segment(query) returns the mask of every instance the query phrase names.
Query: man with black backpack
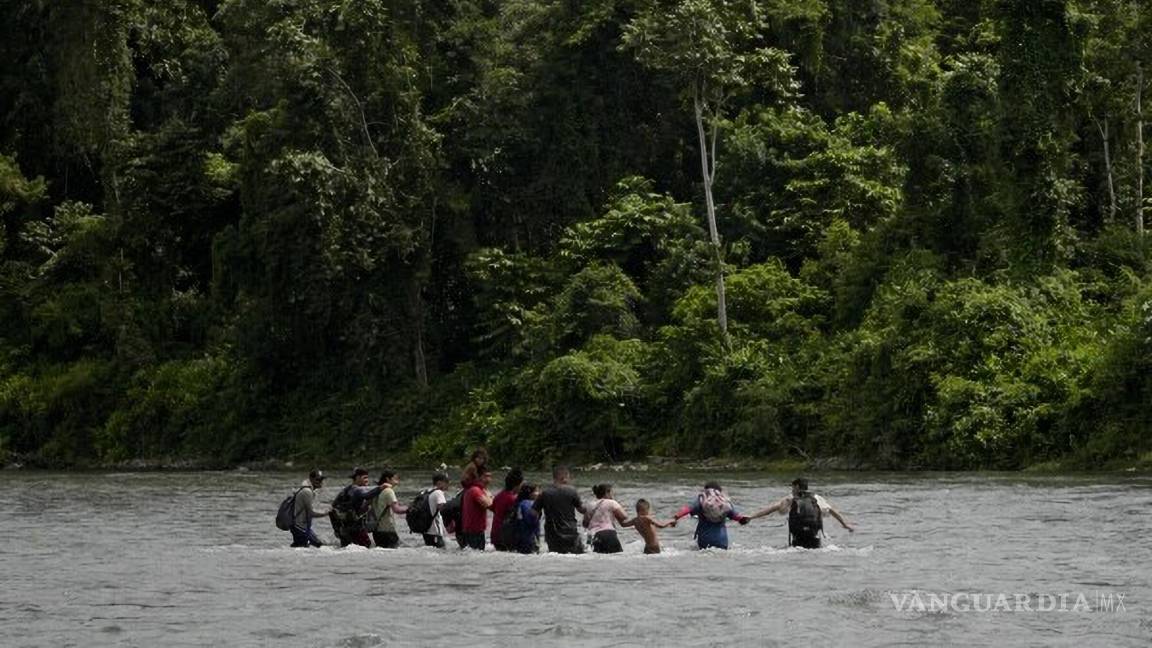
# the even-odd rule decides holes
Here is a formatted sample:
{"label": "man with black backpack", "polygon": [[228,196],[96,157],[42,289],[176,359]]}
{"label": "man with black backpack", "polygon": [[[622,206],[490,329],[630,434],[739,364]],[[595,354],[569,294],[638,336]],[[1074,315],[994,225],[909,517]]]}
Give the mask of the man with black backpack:
{"label": "man with black backpack", "polygon": [[350,476],[352,483],[344,488],[333,500],[329,514],[335,534],[343,547],[353,543],[367,548],[372,545],[365,521],[372,499],[377,497],[383,489],[383,485],[369,486],[369,473],[366,469],[357,467]]}
{"label": "man with black backpack", "polygon": [[845,521],[842,515],[822,497],[810,491],[808,481],[804,478],[796,478],[792,483],[792,494],[783,498],[776,503],[752,515],[753,519],[779,512],[788,514],[789,546],[811,549],[821,548],[820,536],[823,531],[823,517],[825,513],[836,519],[844,529],[854,533],[854,527]]}
{"label": "man with black backpack", "polygon": [[422,491],[412,501],[407,510],[406,521],[411,532],[422,534],[425,545],[443,549],[445,545],[444,538],[447,534],[441,513],[441,509],[447,502],[444,490],[449,486],[449,479],[446,474],[438,472],[432,476],[432,488]]}

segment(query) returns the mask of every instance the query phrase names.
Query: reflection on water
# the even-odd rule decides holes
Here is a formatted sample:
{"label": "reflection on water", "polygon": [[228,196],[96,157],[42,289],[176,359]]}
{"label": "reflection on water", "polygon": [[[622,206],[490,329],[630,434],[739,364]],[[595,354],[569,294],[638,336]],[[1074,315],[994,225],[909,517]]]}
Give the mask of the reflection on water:
{"label": "reflection on water", "polygon": [[[828,519],[829,547],[815,551],[787,549],[783,516],[730,527],[731,551],[696,551],[690,519],[660,533],[666,553],[646,557],[638,534],[622,529],[625,553],[611,556],[510,555],[426,549],[417,536],[401,536],[408,546],[395,550],[338,549],[294,550],[272,523],[276,505],[304,475],[236,473],[53,474],[12,472],[0,474],[0,574],[0,621],[6,646],[83,645],[277,645],[308,646],[579,645],[583,646],[848,645],[1148,646],[1152,637],[1152,542],[1147,539],[1152,513],[1152,480],[1145,477],[1026,478],[991,475],[831,475],[814,477],[813,488],[828,497],[860,530],[850,535]],[[791,475],[670,475],[605,473],[576,475],[582,493],[599,481],[614,481],[617,498],[631,511],[637,497],[648,498],[661,519],[692,498],[703,478],[720,477],[740,509],[751,512],[785,495]],[[1125,594],[1125,613],[985,613],[897,611],[891,595],[910,591],[1046,594],[1116,592]],[[401,500],[409,499],[425,479],[402,474]],[[321,497],[329,500],[340,484],[331,484]]]}

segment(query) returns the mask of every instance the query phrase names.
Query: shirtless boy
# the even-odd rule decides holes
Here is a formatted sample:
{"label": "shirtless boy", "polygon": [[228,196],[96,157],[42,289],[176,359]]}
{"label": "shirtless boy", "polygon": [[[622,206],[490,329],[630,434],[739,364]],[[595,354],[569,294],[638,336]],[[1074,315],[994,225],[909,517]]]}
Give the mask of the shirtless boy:
{"label": "shirtless boy", "polygon": [[641,536],[645,542],[644,554],[661,554],[661,548],[655,528],[666,528],[670,526],[674,526],[674,522],[662,523],[650,516],[650,503],[644,499],[639,499],[636,504],[636,515],[633,519],[620,523],[625,527],[634,527]]}

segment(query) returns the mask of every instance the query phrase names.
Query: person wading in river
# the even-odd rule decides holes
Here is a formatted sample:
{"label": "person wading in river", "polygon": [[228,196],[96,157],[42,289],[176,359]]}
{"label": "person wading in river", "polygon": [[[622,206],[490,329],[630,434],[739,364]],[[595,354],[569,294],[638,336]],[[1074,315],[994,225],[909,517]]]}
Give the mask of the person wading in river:
{"label": "person wading in river", "polygon": [[639,499],[636,504],[636,517],[620,524],[625,527],[634,527],[641,536],[645,543],[644,554],[657,554],[662,552],[655,528],[665,528],[672,526],[674,522],[663,523],[650,516],[650,503],[645,499]]}
{"label": "person wading in river", "polygon": [[583,523],[591,537],[590,543],[595,553],[618,553],[623,551],[615,526],[616,521],[622,524],[628,519],[622,507],[613,497],[611,484],[598,484],[593,488],[593,492],[597,499],[587,510],[584,516]]}
{"label": "person wading in river", "polygon": [[295,496],[293,503],[294,518],[290,530],[293,540],[291,547],[318,547],[323,546],[323,542],[319,539],[312,528],[312,519],[328,514],[316,509],[316,491],[321,488],[326,477],[320,469],[314,469],[302,484]]}
{"label": "person wading in river", "polygon": [[538,513],[542,511],[545,517],[545,539],[550,552],[565,554],[579,554],[584,552],[584,547],[577,527],[576,512],[583,514],[586,510],[575,488],[569,485],[570,473],[567,467],[557,465],[553,470],[553,484],[542,491],[533,504],[533,509]]}
{"label": "person wading in river", "polygon": [[535,554],[539,551],[540,516],[533,506],[535,499],[540,495],[540,489],[530,482],[521,485],[517,497],[517,501],[512,510],[514,512],[504,521],[505,529],[511,529],[511,535],[507,531],[503,534],[510,539],[509,543],[516,552],[523,554]]}
{"label": "person wading in river", "polygon": [[743,525],[747,524],[751,518],[738,513],[718,482],[710,481],[704,485],[704,489],[694,502],[681,508],[674,516],[673,524],[681,518],[688,515],[696,516],[698,520],[695,536],[699,549],[713,548],[728,549],[729,544],[726,527],[727,520],[734,520]]}
{"label": "person wading in river", "polygon": [[490,470],[483,468],[478,473],[477,477],[463,495],[461,531],[460,536],[464,543],[464,547],[481,551],[485,550],[488,511],[492,506],[492,499],[486,490],[491,481],[492,474]]}
{"label": "person wading in river", "polygon": [[753,519],[769,515],[776,512],[788,514],[789,546],[811,549],[821,548],[820,535],[823,531],[823,515],[828,514],[837,520],[844,529],[854,533],[855,528],[844,520],[842,515],[822,497],[809,491],[808,481],[804,478],[798,478],[792,481],[792,494],[783,498],[774,504],[752,515]]}
{"label": "person wading in river", "polygon": [[441,508],[447,503],[445,492],[449,485],[449,479],[446,474],[438,472],[432,476],[432,488],[426,493],[428,511],[432,514],[432,521],[427,531],[423,533],[424,545],[442,549],[445,548],[445,537],[447,533],[441,512]]}
{"label": "person wading in river", "polygon": [[384,469],[377,484],[381,487],[380,494],[372,500],[367,522],[367,526],[377,547],[390,549],[398,547],[400,543],[395,524],[395,516],[407,514],[407,507],[399,503],[394,487],[400,481],[394,470]]}
{"label": "person wading in river", "polygon": [[344,488],[333,500],[329,514],[335,534],[343,547],[353,543],[366,547],[371,546],[369,533],[365,525],[365,519],[370,506],[370,500],[378,496],[383,487],[379,486],[373,487],[368,486],[370,480],[368,470],[357,467],[350,476],[352,483]]}
{"label": "person wading in river", "polygon": [[523,471],[519,468],[514,468],[505,476],[505,488],[493,498],[491,509],[493,516],[491,526],[490,539],[496,551],[515,551],[515,547],[505,543],[502,531],[502,527],[509,512],[516,504],[520,486],[524,483]]}

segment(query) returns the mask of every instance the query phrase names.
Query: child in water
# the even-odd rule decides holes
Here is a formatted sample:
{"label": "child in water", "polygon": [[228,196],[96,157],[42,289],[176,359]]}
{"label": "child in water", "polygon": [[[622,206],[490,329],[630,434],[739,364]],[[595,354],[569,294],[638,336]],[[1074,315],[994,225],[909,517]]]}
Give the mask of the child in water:
{"label": "child in water", "polygon": [[636,504],[636,515],[633,519],[620,523],[625,527],[633,526],[645,541],[644,554],[661,554],[661,548],[655,528],[666,528],[670,526],[674,526],[675,522],[662,523],[650,516],[650,503],[645,499],[639,499]]}
{"label": "child in water", "polygon": [[503,528],[508,530],[506,544],[521,554],[534,554],[539,551],[540,515],[534,510],[533,505],[540,493],[540,489],[533,483],[523,483],[520,487],[516,502],[508,519],[505,520]]}

